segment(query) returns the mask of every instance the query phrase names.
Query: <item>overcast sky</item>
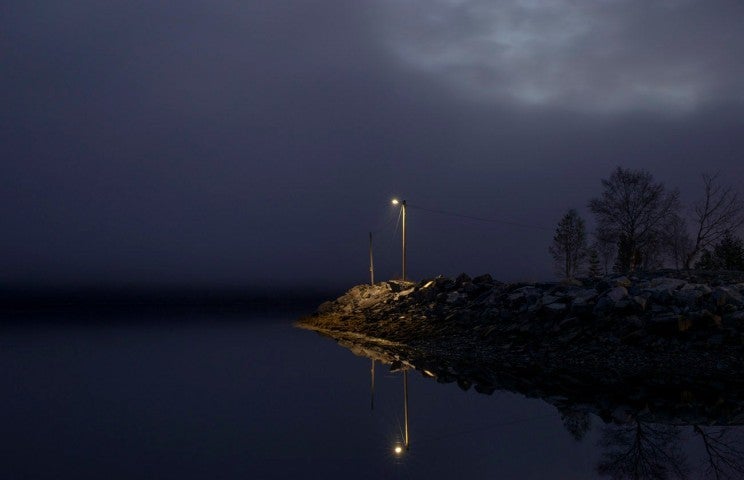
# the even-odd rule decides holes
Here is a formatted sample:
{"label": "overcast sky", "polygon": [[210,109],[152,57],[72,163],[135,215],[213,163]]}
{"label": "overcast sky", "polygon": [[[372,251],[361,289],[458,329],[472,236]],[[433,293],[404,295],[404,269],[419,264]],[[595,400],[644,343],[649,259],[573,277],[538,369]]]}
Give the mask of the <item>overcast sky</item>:
{"label": "overcast sky", "polygon": [[[556,221],[573,206],[592,223],[586,204],[615,166],[646,169],[670,187],[678,187],[687,206],[700,194],[700,173],[720,171],[728,184],[744,185],[744,5],[741,1],[683,0],[453,0],[187,1],[9,0],[0,7],[0,154],[3,162],[0,178],[0,281],[44,283],[159,283],[237,285],[348,285],[368,279],[368,232],[374,229],[378,279],[400,275],[397,211],[389,202],[394,195],[409,201],[409,274],[414,277],[488,272],[503,280],[553,278],[548,248]],[[481,222],[423,210],[447,211],[515,223]]]}

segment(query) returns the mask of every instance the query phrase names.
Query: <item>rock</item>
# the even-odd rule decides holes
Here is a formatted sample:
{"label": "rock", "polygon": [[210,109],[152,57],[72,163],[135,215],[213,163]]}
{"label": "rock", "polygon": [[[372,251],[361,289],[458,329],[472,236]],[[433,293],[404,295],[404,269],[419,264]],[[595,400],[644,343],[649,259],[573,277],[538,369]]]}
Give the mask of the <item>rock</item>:
{"label": "rock", "polygon": [[437,289],[433,285],[435,284],[431,281],[430,283],[419,289],[413,292],[412,297],[418,301],[422,303],[426,303],[434,301],[439,293]]}
{"label": "rock", "polygon": [[644,296],[640,295],[637,295],[632,297],[631,302],[632,300],[632,305],[636,307],[637,310],[641,311],[645,311],[648,299]]}
{"label": "rock", "polygon": [[[414,288],[410,288],[405,290],[404,290],[394,295],[394,299],[397,300],[407,297],[409,295],[414,292]],[[373,303],[377,303],[378,300],[379,302],[379,297],[372,297],[368,299],[371,300],[377,300]]]}
{"label": "rock", "polygon": [[683,318],[682,316],[671,313],[669,313],[651,317],[646,320],[646,328],[648,332],[658,335],[669,335],[688,330],[692,323],[689,319]]}
{"label": "rock", "polygon": [[614,303],[610,297],[606,296],[602,296],[597,302],[593,309],[593,314],[600,316],[604,316],[610,312],[614,308]]}
{"label": "rock", "polygon": [[319,314],[327,314],[331,313],[335,310],[336,304],[335,302],[331,301],[327,301],[325,302],[324,302],[319,306],[317,310]]}
{"label": "rock", "polygon": [[544,295],[541,299],[541,300],[542,305],[549,305],[556,302],[561,299],[560,298],[560,297],[552,295]]}
{"label": "rock", "polygon": [[483,275],[477,276],[472,279],[472,282],[479,285],[484,284],[486,284],[490,285],[494,284],[494,280],[490,274],[485,274]]}
{"label": "rock", "polygon": [[464,297],[460,292],[456,291],[449,293],[446,298],[446,302],[449,304],[454,304],[463,303],[464,299]]}
{"label": "rock", "polygon": [[482,394],[491,395],[495,392],[496,388],[495,386],[488,384],[482,384],[478,383],[480,384],[476,384],[474,388],[477,392]]}
{"label": "rock", "polygon": [[473,317],[474,315],[469,310],[463,309],[455,312],[449,315],[445,318],[445,322],[456,322],[462,324],[472,323]]}
{"label": "rock", "polygon": [[658,277],[650,280],[649,286],[653,289],[659,291],[665,291],[676,290],[680,288],[687,283],[683,280],[674,278],[664,277]]}
{"label": "rock", "polygon": [[622,277],[615,278],[614,281],[614,285],[616,286],[623,287],[627,288],[631,286],[632,282],[625,276],[620,276]]}
{"label": "rock", "polygon": [[705,285],[695,284],[686,284],[679,290],[673,293],[673,297],[678,304],[690,306],[697,306],[706,295],[710,294],[712,290]]}
{"label": "rock", "polygon": [[607,293],[607,297],[613,301],[613,303],[617,303],[622,300],[628,297],[628,290],[623,286],[617,286],[612,289]]}
{"label": "rock", "polygon": [[557,303],[551,303],[542,307],[548,311],[555,313],[562,312],[566,310],[568,306],[564,303],[555,302]]}
{"label": "rock", "polygon": [[702,311],[691,314],[687,317],[691,322],[691,328],[699,329],[721,328],[722,320],[720,316],[712,313],[707,310],[702,310]]}
{"label": "rock", "polygon": [[457,384],[460,389],[464,391],[468,391],[472,384],[469,380],[459,377],[457,380]]}
{"label": "rock", "polygon": [[396,280],[392,280],[385,283],[388,287],[390,291],[394,293],[398,293],[408,289],[415,288],[416,284],[412,282],[408,281]]}
{"label": "rock", "polygon": [[744,300],[741,295],[736,289],[727,287],[718,287],[713,291],[712,296],[716,305],[720,307],[727,305],[740,306],[744,305]]}

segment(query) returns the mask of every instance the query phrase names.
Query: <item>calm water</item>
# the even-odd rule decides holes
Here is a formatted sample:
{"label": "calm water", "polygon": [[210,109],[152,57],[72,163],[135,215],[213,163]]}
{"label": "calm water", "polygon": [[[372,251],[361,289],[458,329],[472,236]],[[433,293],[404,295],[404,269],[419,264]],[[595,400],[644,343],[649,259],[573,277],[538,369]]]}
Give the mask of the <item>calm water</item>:
{"label": "calm water", "polygon": [[[371,360],[357,356],[327,338],[291,326],[300,313],[269,316],[172,315],[168,317],[101,320],[100,324],[36,322],[23,327],[16,323],[1,327],[0,372],[4,387],[0,402],[0,421],[3,431],[0,466],[1,479],[118,478],[198,479],[207,478],[280,479],[303,478],[442,478],[569,479],[598,478],[597,466],[602,462],[624,468],[636,462],[632,449],[652,454],[658,445],[673,456],[654,460],[672,473],[676,464],[687,464],[690,478],[703,478],[706,458],[703,438],[690,427],[678,428],[634,424],[607,426],[594,416],[566,420],[553,406],[541,400],[499,391],[490,396],[461,390],[454,384],[440,384],[413,371],[408,373],[410,450],[398,456],[392,449],[404,439],[403,375],[377,363],[373,400],[371,389]],[[723,444],[734,449],[727,458],[741,459],[735,447],[741,436],[738,427],[726,430]],[[576,441],[563,424],[588,428],[581,441]],[[718,434],[719,429],[707,429],[707,434]]]}

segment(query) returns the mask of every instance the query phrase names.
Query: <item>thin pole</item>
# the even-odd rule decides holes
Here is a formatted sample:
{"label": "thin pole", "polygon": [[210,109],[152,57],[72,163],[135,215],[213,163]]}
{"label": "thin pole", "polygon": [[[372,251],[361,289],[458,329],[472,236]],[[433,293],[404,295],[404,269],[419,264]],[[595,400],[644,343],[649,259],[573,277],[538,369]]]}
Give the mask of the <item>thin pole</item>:
{"label": "thin pole", "polygon": [[374,285],[374,266],[373,251],[373,247],[372,232],[369,232],[369,258],[370,264],[369,268],[370,272],[370,281],[371,285]]}
{"label": "thin pole", "polygon": [[410,446],[409,437],[409,420],[408,397],[408,391],[407,370],[403,370],[404,394],[404,413],[405,435],[405,447],[408,451]]}
{"label": "thin pole", "polygon": [[405,281],[406,279],[406,202],[404,199],[402,202],[402,280]]}

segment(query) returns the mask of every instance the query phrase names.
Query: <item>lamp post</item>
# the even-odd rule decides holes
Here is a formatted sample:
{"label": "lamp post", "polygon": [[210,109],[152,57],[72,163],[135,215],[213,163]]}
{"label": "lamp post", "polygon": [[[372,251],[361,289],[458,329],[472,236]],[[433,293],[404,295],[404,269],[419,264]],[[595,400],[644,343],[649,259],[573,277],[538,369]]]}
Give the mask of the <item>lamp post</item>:
{"label": "lamp post", "polygon": [[400,201],[396,199],[392,199],[392,205],[401,205],[402,219],[402,280],[405,281],[406,277],[406,201],[404,200]]}

